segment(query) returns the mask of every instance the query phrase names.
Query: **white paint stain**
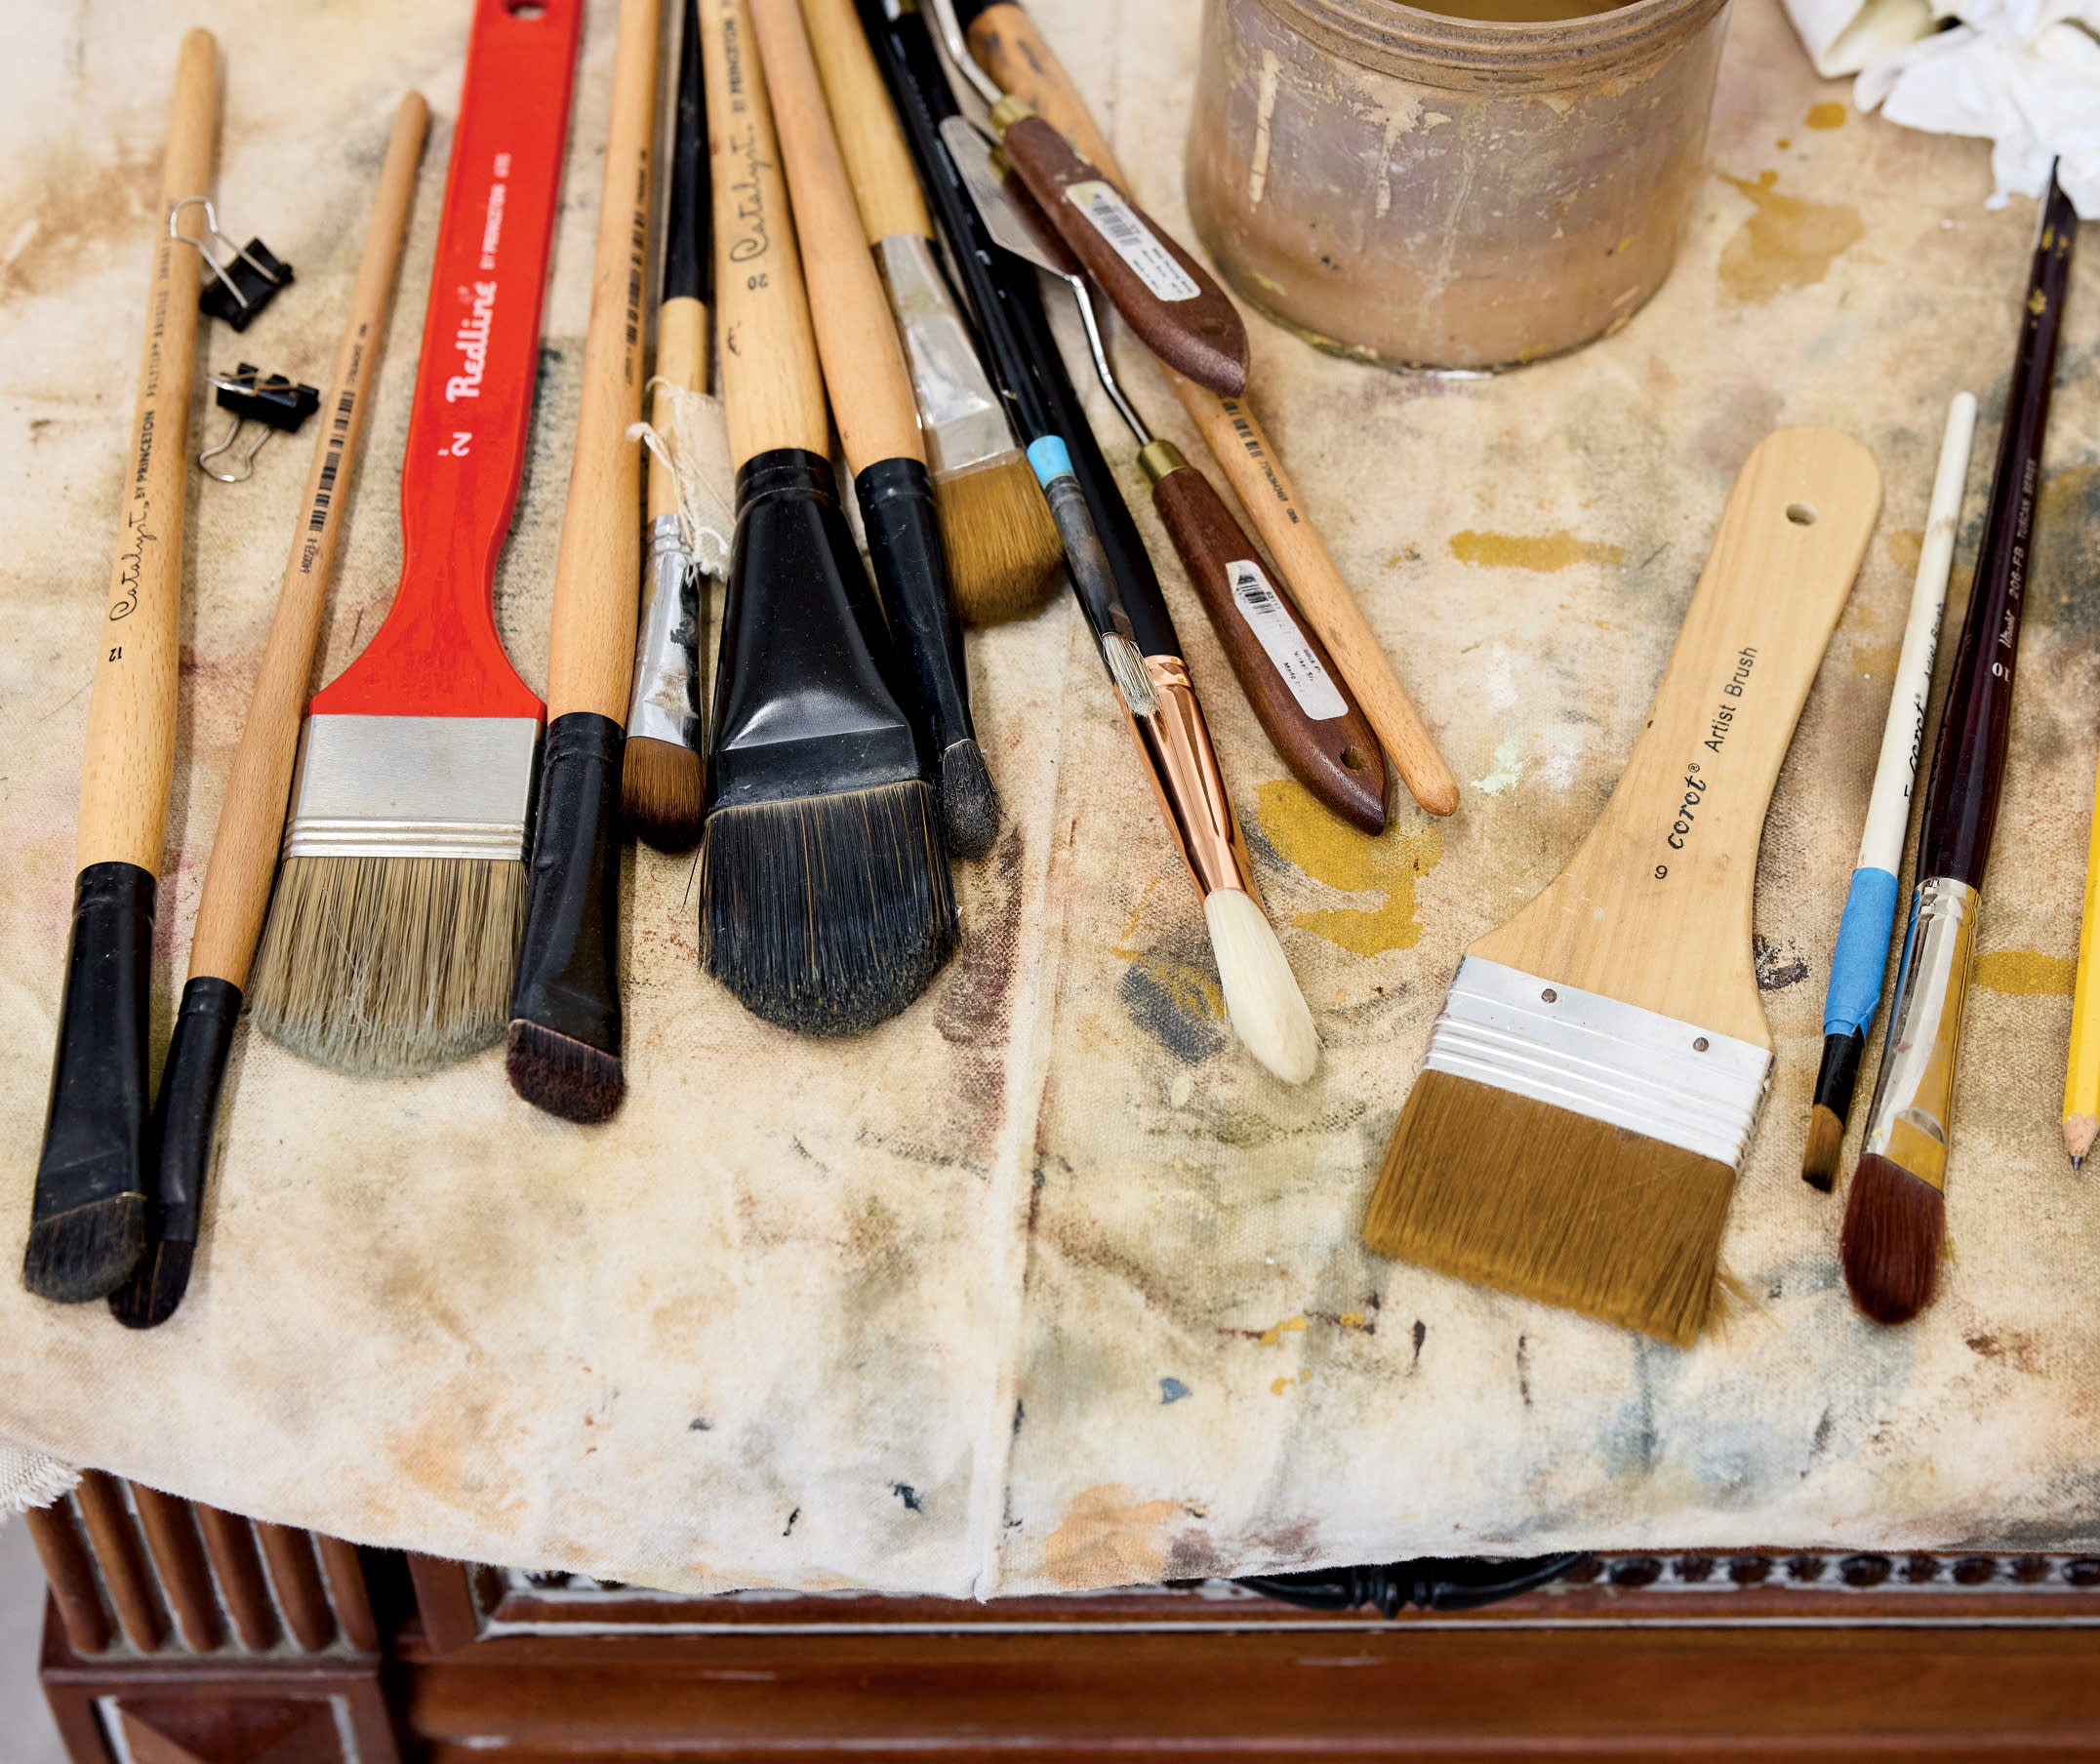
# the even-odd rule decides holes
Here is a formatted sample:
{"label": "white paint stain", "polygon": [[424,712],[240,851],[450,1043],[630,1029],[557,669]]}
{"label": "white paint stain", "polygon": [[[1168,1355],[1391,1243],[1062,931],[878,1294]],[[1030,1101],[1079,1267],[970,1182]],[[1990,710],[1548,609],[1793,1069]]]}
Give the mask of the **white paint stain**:
{"label": "white paint stain", "polygon": [[1273,51],[1264,49],[1263,53],[1254,141],[1250,161],[1248,180],[1249,207],[1259,207],[1265,190],[1271,143],[1272,112],[1276,101],[1279,62]]}
{"label": "white paint stain", "polygon": [[1488,775],[1473,782],[1472,788],[1489,796],[1500,796],[1520,782],[1523,774],[1526,732],[1523,719],[1518,718],[1505,732],[1495,750]]}

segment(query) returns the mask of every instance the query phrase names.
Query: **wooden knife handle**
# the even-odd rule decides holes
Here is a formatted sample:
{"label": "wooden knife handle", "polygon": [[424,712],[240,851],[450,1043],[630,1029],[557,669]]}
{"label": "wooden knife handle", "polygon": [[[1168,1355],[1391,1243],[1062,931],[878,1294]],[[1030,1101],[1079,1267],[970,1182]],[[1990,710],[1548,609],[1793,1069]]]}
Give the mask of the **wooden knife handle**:
{"label": "wooden knife handle", "polygon": [[966,27],[966,42],[975,59],[1001,90],[1023,99],[1063,134],[1082,159],[1087,160],[1127,190],[1128,183],[1107,140],[1076,95],[1076,86],[1024,7],[1004,0],[982,11]]}
{"label": "wooden knife handle", "polygon": [[932,238],[932,224],[906,142],[852,0],[801,0],[801,11],[845,166],[852,184],[866,242],[871,246],[897,234]]}

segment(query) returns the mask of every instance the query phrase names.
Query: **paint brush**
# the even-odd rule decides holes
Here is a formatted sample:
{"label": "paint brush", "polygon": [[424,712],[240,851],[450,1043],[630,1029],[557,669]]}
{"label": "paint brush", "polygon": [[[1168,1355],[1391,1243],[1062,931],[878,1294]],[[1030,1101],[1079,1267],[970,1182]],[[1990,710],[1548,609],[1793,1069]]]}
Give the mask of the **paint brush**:
{"label": "paint brush", "polygon": [[[698,663],[702,575],[681,522],[676,475],[667,460],[653,450],[647,467],[647,552],[642,562],[640,608],[622,776],[624,818],[643,841],[666,853],[683,853],[698,844],[702,822],[705,743]],[[707,157],[707,125],[697,0],[686,0],[675,105],[662,296],[657,314],[651,423],[661,436],[673,432],[674,391],[700,392],[706,386],[712,258]]]}
{"label": "paint brush", "polygon": [[920,419],[955,608],[967,622],[991,623],[1034,613],[1054,593],[1062,573],[1063,548],[1037,482],[1011,431],[1005,403],[990,383],[936,257],[932,222],[878,70],[849,0],[802,0],[808,33],[868,243],[873,251],[903,341]]}
{"label": "paint brush", "polygon": [[108,1298],[112,1312],[130,1328],[152,1328],[174,1313],[186,1289],[199,1231],[223,1077],[276,867],[300,729],[349,486],[367,423],[428,118],[425,100],[413,92],[402,99],[396,113],[315,448],[263,655],[230,770],[193,929],[187,977],[156,1102],[151,1133],[155,1176],[149,1195],[146,1251],[130,1278]]}
{"label": "paint brush", "polygon": [[105,617],[99,626],[76,840],[76,879],[49,1106],[36,1173],[22,1278],[30,1294],[63,1303],[101,1299],[125,1282],[142,1253],[146,1223],[150,963],[157,872],[163,856],[177,717],[180,603],[198,306],[188,260],[173,233],[178,205],[206,193],[219,123],[217,46],[210,32],[192,28],[181,42],[164,153],[136,403]]}
{"label": "paint brush", "polygon": [[1825,1040],[1801,1168],[1803,1180],[1827,1193],[1836,1175],[1866,1034],[1876,1013],[1890,944],[1914,783],[1973,436],[1976,401],[1963,391],[1950,403],[1914,588],[1862,840],[1836,943],[1824,1017]]}
{"label": "paint brush", "polygon": [[1305,627],[1286,589],[1266,572],[1255,547],[1205,478],[1167,441],[1153,437],[1113,373],[1088,278],[1027,193],[993,162],[998,151],[964,117],[945,121],[943,136],[992,236],[1006,249],[1068,284],[1077,305],[1098,380],[1139,443],[1139,463],[1152,487],[1154,504],[1240,684],[1278,755],[1315,799],[1360,830],[1375,837],[1386,825],[1384,763],[1367,721],[1340,684],[1325,651]]}
{"label": "paint brush", "polygon": [[1828,430],[1795,427],[1765,438],[1741,470],[1640,737],[1598,822],[1562,872],[1511,921],[1468,946],[1370,1199],[1362,1235],[1372,1250],[1687,1345],[1707,1324],[1717,1282],[1718,1247],[1734,1183],[1767,1087],[1772,1051],[1751,953],[1752,896],[1761,828],[1778,772],[1879,509],[1880,475],[1864,446]]}
{"label": "paint brush", "polygon": [[640,448],[630,435],[642,409],[642,290],[649,250],[660,0],[621,0],[578,421],[556,570],[548,654],[547,727],[540,782],[525,924],[511,995],[505,1065],[511,1086],[524,1101],[564,1119],[592,1124],[607,1119],[624,1098],[623,1024],[618,965],[623,752],[636,644]]}
{"label": "paint brush", "polygon": [[[1249,516],[1296,601],[1375,730],[1388,761],[1423,810],[1440,817],[1453,813],[1460,798],[1456,782],[1244,396],[1224,396],[1162,364],[1167,380]],[[979,0],[959,0],[966,39],[949,42],[950,55],[960,62],[974,58],[999,89],[1024,99],[1127,194],[1130,184],[1068,73],[1024,8],[1005,0],[984,7]]]}
{"label": "paint brush", "polygon": [[721,382],[738,474],[738,514],[714,691],[713,741],[701,864],[702,963],[758,1017],[802,1032],[833,1036],[866,1031],[897,1014],[923,990],[958,940],[934,766],[906,710],[907,676],[840,509],[828,459],[829,424],[798,249],[784,185],[770,100],[745,0],[703,0],[722,351]]}
{"label": "paint brush", "polygon": [[2043,199],[1982,538],[1927,784],[1910,923],[1875,1097],[1840,1235],[1840,1259],[1853,1302],[1865,1315],[1885,1325],[1909,1321],[1932,1299],[1945,1229],[1944,1195],[1959,1038],[1983,880],[1996,824],[2009,738],[2012,694],[2052,377],[2078,218],[2053,169]]}
{"label": "paint brush", "polygon": [[259,956],[253,1005],[258,1027],[301,1055],[351,1075],[399,1075],[427,1071],[491,1044],[505,1029],[526,895],[525,847],[543,708],[506,659],[493,617],[494,569],[518,494],[538,367],[541,305],[551,243],[582,0],[513,10],[506,0],[476,0],[419,363],[401,487],[404,571],[386,621],[348,668],[311,701],[296,775],[282,867]]}
{"label": "paint brush", "polygon": [[996,377],[1009,396],[1063,541],[1074,589],[1168,825],[1201,901],[1230,1019],[1242,1042],[1268,1069],[1291,1084],[1305,1082],[1316,1067],[1319,1044],[1307,1007],[1269,921],[1205,721],[1151,562],[1078,403],[1044,314],[1033,268],[995,246],[942,135],[942,125],[959,113],[932,39],[916,12],[889,13],[883,0],[862,0],[861,13],[924,182],[953,245]]}

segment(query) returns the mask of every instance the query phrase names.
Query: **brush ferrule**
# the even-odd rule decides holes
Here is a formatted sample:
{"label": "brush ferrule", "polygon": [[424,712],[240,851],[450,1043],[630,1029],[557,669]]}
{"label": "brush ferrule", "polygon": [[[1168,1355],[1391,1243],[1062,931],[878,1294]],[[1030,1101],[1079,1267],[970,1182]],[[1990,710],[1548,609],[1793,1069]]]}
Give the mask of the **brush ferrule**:
{"label": "brush ferrule", "polygon": [[1170,827],[1201,899],[1222,889],[1242,891],[1259,902],[1262,898],[1199,702],[1181,657],[1147,656],[1143,662],[1155,708],[1142,715],[1132,707],[1132,721]]}
{"label": "brush ferrule", "polygon": [[524,858],[541,724],[537,718],[315,714],[305,721],[284,847],[285,858],[424,858],[519,861]]}
{"label": "brush ferrule", "polygon": [[932,471],[949,476],[1015,448],[1000,402],[992,390],[927,238],[904,233],[884,238],[873,249],[904,342]]}
{"label": "brush ferrule", "polygon": [[196,1242],[218,1119],[221,1094],[242,1003],[241,989],[222,979],[199,975],[185,983],[154,1111],[153,1131],[157,1167],[151,1235],[159,1241]]}
{"label": "brush ferrule", "polygon": [[609,717],[580,710],[557,717],[548,725],[530,880],[531,893],[510,1005],[511,1021],[527,1021],[618,1059],[622,1051],[622,1014],[618,972],[622,729]]}
{"label": "brush ferrule", "polygon": [[1863,1145],[1863,1154],[1883,1157],[1939,1190],[1944,1188],[1955,1076],[1981,894],[1959,880],[1941,877],[1920,881],[1916,892],[1877,1091]]}
{"label": "brush ferrule", "polygon": [[661,514],[651,523],[648,553],[643,566],[633,687],[626,734],[698,748],[698,612],[699,571],[682,536],[676,513]]}
{"label": "brush ferrule", "polygon": [[1740,1164],[1767,1090],[1772,1057],[1766,1049],[1656,1012],[1471,955],[1463,958],[1445,1006],[1433,1028],[1425,1069],[1446,1072],[1583,1115],[1735,1167]]}

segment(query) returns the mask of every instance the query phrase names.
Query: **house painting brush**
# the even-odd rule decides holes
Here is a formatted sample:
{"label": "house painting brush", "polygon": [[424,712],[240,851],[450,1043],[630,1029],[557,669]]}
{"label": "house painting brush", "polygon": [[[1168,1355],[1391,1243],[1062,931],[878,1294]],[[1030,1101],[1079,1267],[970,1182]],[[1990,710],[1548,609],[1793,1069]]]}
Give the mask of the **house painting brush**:
{"label": "house painting brush", "polygon": [[1931,1302],[1945,1230],[1945,1186],[1960,1029],[1984,875],[1993,839],[2009,739],[2012,695],[2053,369],[2078,218],[2053,170],[2040,208],[2028,290],[1972,586],[1944,706],[1924,804],[1910,923],[1874,1102],[1839,1240],[1841,1264],[1854,1303],[1865,1315],[1885,1325],[1906,1322]]}
{"label": "house painting brush", "polygon": [[430,1070],[494,1042],[504,1033],[526,895],[524,856],[543,709],[506,658],[493,619],[494,570],[519,489],[538,365],[541,305],[551,243],[582,0],[554,0],[515,12],[505,0],[476,0],[401,478],[403,574],[386,621],[350,666],[308,705],[281,870],[258,963],[253,1008],[259,1028],[301,1055],[351,1075],[401,1075]]}
{"label": "house painting brush", "polygon": [[1063,548],[1039,486],[1010,429],[1005,402],[991,386],[935,255],[932,222],[895,115],[850,0],[802,0],[808,33],[867,238],[876,258],[910,367],[955,608],[968,623],[990,623],[1033,614],[1054,594],[1062,575]]}
{"label": "house painting brush", "polygon": [[[640,609],[622,776],[622,811],[641,840],[666,853],[689,852],[700,840],[704,784],[704,734],[697,653],[701,634],[700,571],[683,529],[675,471],[663,456],[653,451],[647,468],[647,550],[642,562]],[[697,0],[686,0],[675,105],[662,299],[658,308],[652,425],[661,435],[671,432],[674,390],[701,392],[707,380],[711,264],[706,113]]]}
{"label": "house painting brush", "polygon": [[[1376,732],[1388,762],[1424,811],[1440,817],[1453,813],[1459,801],[1458,784],[1244,397],[1223,395],[1161,364],[1168,381],[1238,498],[1297,603]],[[958,0],[964,33],[948,44],[957,63],[973,58],[1000,89],[1025,100],[1124,192],[1131,186],[1069,75],[1024,8],[1007,0]]]}
{"label": "house painting brush", "polygon": [[1950,405],[1903,641],[1859,853],[1837,940],[1824,1017],[1825,1042],[1801,1166],[1803,1180],[1824,1192],[1833,1186],[1866,1034],[1878,1007],[1893,928],[1910,807],[1974,429],[1976,401],[1962,391]]}
{"label": "house painting brush", "polygon": [[828,459],[829,421],[767,89],[745,0],[702,0],[714,207],[723,396],[737,469],[738,511],[715,683],[707,817],[702,845],[700,925],[703,966],[758,1017],[820,1036],[863,1032],[893,1017],[920,993],[956,945],[957,928],[934,766],[906,710],[908,679],[839,505]]}
{"label": "house painting brush", "polygon": [[227,781],[193,929],[187,976],[154,1110],[146,1250],[130,1279],[109,1296],[110,1310],[128,1327],[152,1328],[174,1313],[186,1289],[196,1245],[224,1073],[274,875],[305,696],[311,675],[347,492],[365,430],[427,124],[427,104],[411,92],[397,110],[325,405],[325,426],[317,441],[267,640]]}
{"label": "house painting brush", "polygon": [[621,0],[577,429],[556,568],[548,655],[547,722],[529,877],[529,899],[511,996],[505,1064],[511,1086],[524,1101],[565,1119],[590,1124],[607,1119],[625,1095],[622,1009],[618,966],[623,755],[636,644],[641,449],[632,432],[642,411],[642,292],[650,243],[660,0]]}
{"label": "house painting brush", "polygon": [[1864,446],[1828,430],[1795,427],[1765,438],[1742,467],[1640,738],[1596,825],[1561,873],[1510,922],[1468,946],[1371,1196],[1362,1235],[1370,1249],[1686,1345],[1709,1319],[1730,1192],[1767,1086],[1772,1049],[1751,955],[1752,898],[1761,827],[1783,758],[1879,509],[1880,475]]}
{"label": "house painting brush", "polygon": [[218,54],[212,34],[192,28],[181,42],[164,153],[136,403],[105,619],[99,626],[76,843],[76,880],[49,1106],[36,1173],[22,1278],[28,1292],[54,1302],[80,1303],[104,1297],[127,1279],[141,1255],[146,1227],[150,963],[157,872],[163,856],[177,720],[180,606],[198,306],[190,261],[173,234],[178,205],[206,193],[218,128]]}

